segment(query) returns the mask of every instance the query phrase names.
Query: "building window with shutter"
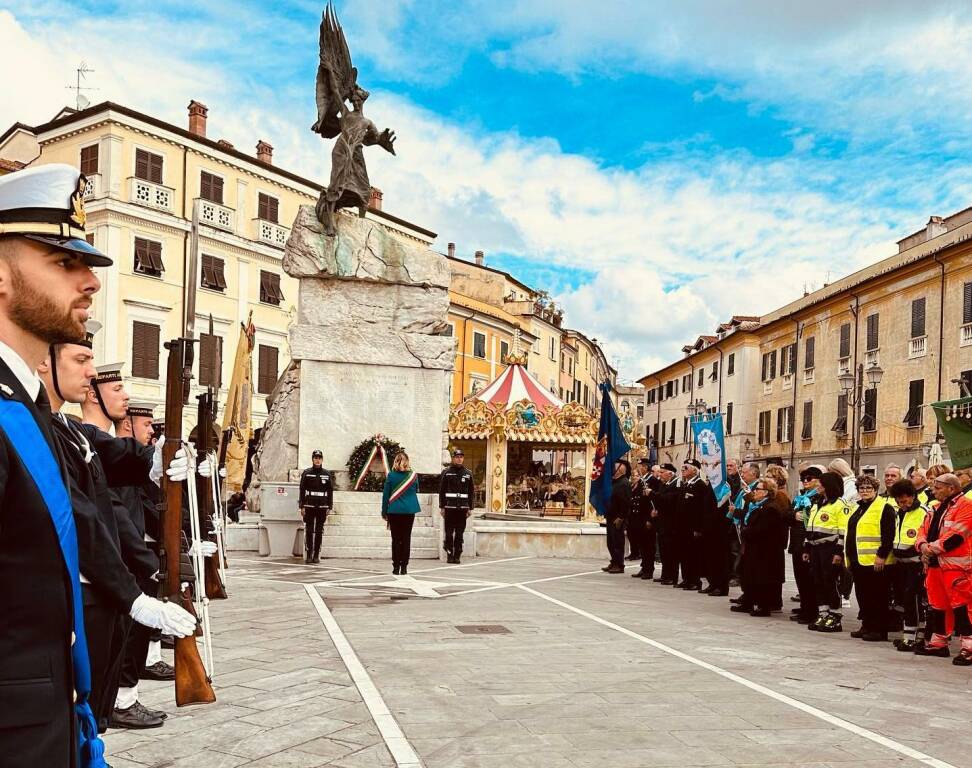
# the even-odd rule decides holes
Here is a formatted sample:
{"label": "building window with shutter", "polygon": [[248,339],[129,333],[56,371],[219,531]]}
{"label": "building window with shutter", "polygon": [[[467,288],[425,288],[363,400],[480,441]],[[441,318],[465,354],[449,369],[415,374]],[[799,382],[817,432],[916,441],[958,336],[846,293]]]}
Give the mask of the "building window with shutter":
{"label": "building window with shutter", "polygon": [[133,271],[138,274],[156,277],[161,277],[164,269],[162,258],[162,243],[137,237],[134,240],[134,264]]}
{"label": "building window with shutter", "polygon": [[550,337],[549,342],[549,356],[551,360],[556,360],[556,341],[554,337]]}
{"label": "building window with shutter", "polygon": [[163,156],[140,149],[136,149],[135,166],[135,177],[139,179],[160,185],[163,184]]}
{"label": "building window with shutter", "polygon": [[791,375],[795,373],[796,367],[796,362],[797,346],[795,343],[787,346],[786,359],[787,357],[785,373]]}
{"label": "building window with shutter", "polygon": [[735,353],[729,353],[727,361],[727,376],[733,376],[735,367]]}
{"label": "building window with shutter", "polygon": [[815,344],[815,337],[808,337],[805,342],[805,369],[809,370],[814,368]]}
{"label": "building window with shutter", "polygon": [[674,445],[676,437],[676,418],[671,418],[670,444]]}
{"label": "building window with shutter", "polygon": [[137,321],[133,321],[132,332],[132,377],[159,380],[160,327],[154,324]]}
{"label": "building window with shutter", "polygon": [[224,262],[221,258],[206,254],[201,254],[201,287],[222,292],[227,288],[224,272]]}
{"label": "building window with shutter", "polygon": [[509,344],[505,341],[500,341],[500,359],[501,363],[506,360],[509,354]]}
{"label": "building window with shutter", "polygon": [[917,338],[925,336],[926,314],[926,299],[923,297],[912,301],[911,310],[911,338]]}
{"label": "building window with shutter", "polygon": [[200,197],[205,200],[222,205],[223,203],[223,179],[216,175],[205,171],[201,171],[200,178]]}
{"label": "building window with shutter", "polygon": [[770,443],[771,415],[771,411],[763,411],[759,414],[758,437],[758,441],[760,445],[765,445]]}
{"label": "building window with shutter", "polygon": [[683,417],[683,438],[682,442],[687,443],[689,442],[690,428],[689,417]]}
{"label": "building window with shutter", "polygon": [[200,386],[220,388],[221,384],[221,372],[220,367],[222,340],[219,336],[202,333],[200,337],[199,352],[199,382]]}
{"label": "building window with shutter", "polygon": [[922,425],[924,390],[924,379],[919,380],[912,380],[909,384],[909,405],[903,421],[908,427],[918,427]]}
{"label": "building window with shutter", "polygon": [[680,380],[677,379],[673,380],[674,387],[673,392],[673,396],[678,396],[679,392],[679,381]]}
{"label": "building window with shutter", "polygon": [[644,411],[645,405],[637,405],[636,411],[637,419],[641,422],[644,418]]}
{"label": "building window with shutter", "polygon": [[263,193],[258,193],[258,218],[262,220],[274,223],[278,223],[279,215],[279,199]]}
{"label": "building window with shutter", "polygon": [[99,173],[99,144],[93,144],[93,145],[82,147],[80,151],[80,172],[87,177]]}
{"label": "building window with shutter", "polygon": [[843,394],[838,396],[837,405],[837,416],[831,431],[835,432],[842,435],[847,433],[848,419],[848,402],[847,395]]}
{"label": "building window with shutter", "polygon": [[864,395],[864,406],[861,427],[864,432],[873,432],[877,430],[877,410],[878,394],[877,389],[871,388],[865,390]]}
{"label": "building window with shutter", "polygon": [[839,352],[839,358],[843,359],[850,357],[850,347],[851,325],[849,322],[841,325],[840,329]]}
{"label": "building window with shutter", "polygon": [[732,434],[733,418],[733,403],[729,402],[727,405],[725,422],[726,432],[727,436]]}
{"label": "building window with shutter", "polygon": [[711,376],[709,377],[714,381],[718,380],[718,361],[714,361],[713,363]]}
{"label": "building window with shutter", "polygon": [[674,382],[669,380],[666,384],[665,395],[667,399],[673,396],[673,392]]}
{"label": "building window with shutter", "polygon": [[697,383],[697,387],[699,388],[703,387],[704,383],[704,369],[700,368],[698,372]]}
{"label": "building window with shutter", "polygon": [[958,389],[959,397],[965,397],[972,396],[972,370],[966,370],[961,372],[958,383]]}
{"label": "building window with shutter", "polygon": [[879,349],[879,313],[874,313],[866,317],[866,351],[873,351]]}
{"label": "building window with shutter", "polygon": [[279,306],[284,299],[280,286],[280,275],[276,273],[261,270],[260,275],[260,301],[264,303],[271,304]]}
{"label": "building window with shutter", "polygon": [[972,324],[972,282],[967,282],[963,284],[963,325]]}
{"label": "building window with shutter", "polygon": [[473,356],[484,360],[486,356],[486,336],[484,333],[474,332],[473,337]]}
{"label": "building window with shutter", "polygon": [[261,394],[268,394],[272,392],[276,384],[278,377],[278,352],[277,348],[270,346],[260,344],[258,351],[258,382],[257,391]]}
{"label": "building window with shutter", "polygon": [[661,424],[661,439],[660,444],[662,445],[666,444],[666,438],[667,422],[663,421]]}
{"label": "building window with shutter", "polygon": [[802,439],[807,440],[812,439],[813,421],[813,401],[805,401],[803,408]]}

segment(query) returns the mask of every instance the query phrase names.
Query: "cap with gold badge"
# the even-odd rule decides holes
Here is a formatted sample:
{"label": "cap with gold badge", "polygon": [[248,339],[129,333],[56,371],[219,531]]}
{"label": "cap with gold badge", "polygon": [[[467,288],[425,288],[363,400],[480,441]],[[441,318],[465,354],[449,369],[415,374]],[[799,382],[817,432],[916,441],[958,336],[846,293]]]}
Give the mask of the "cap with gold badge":
{"label": "cap with gold badge", "polygon": [[65,164],[47,164],[14,172],[0,178],[0,236],[20,236],[49,245],[74,255],[90,267],[111,266],[112,260],[85,240],[86,213],[84,207],[84,193],[86,179],[77,169]]}

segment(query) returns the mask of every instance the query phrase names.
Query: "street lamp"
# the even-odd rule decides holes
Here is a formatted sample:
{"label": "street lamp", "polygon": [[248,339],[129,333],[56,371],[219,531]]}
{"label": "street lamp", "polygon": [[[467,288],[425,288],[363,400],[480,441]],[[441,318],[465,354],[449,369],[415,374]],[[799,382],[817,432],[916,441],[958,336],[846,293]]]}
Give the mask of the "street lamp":
{"label": "street lamp", "polygon": [[861,432],[862,424],[861,410],[865,401],[864,386],[866,374],[868,389],[875,391],[882,380],[884,371],[876,362],[865,370],[864,364],[859,364],[855,374],[848,370],[838,375],[838,383],[849,404],[853,409],[854,427],[852,433],[851,458],[852,467],[855,474],[859,473]]}
{"label": "street lamp", "polygon": [[745,453],[745,461],[751,461],[754,457],[752,451],[752,444],[751,439],[747,438],[744,443]]}
{"label": "street lamp", "polygon": [[[694,401],[689,403],[686,408],[686,413],[690,426],[693,420],[701,418],[707,411],[707,404],[703,399],[699,398]],[[690,434],[685,436],[691,441],[691,454],[694,459],[696,452],[696,448],[694,435]]]}

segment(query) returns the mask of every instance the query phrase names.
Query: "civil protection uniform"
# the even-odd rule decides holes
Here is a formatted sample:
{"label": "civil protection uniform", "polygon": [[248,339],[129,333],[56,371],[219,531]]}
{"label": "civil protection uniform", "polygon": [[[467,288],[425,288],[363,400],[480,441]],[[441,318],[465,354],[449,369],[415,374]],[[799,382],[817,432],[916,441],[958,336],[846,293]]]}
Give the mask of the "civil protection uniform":
{"label": "civil protection uniform", "polygon": [[841,597],[838,591],[838,582],[843,565],[833,563],[834,556],[843,553],[843,541],[850,509],[848,503],[841,498],[829,503],[818,497],[805,518],[806,537],[803,551],[809,554],[818,621],[808,626],[818,630],[824,625],[834,628],[825,631],[839,631],[841,615]]}
{"label": "civil protection uniform", "polygon": [[304,512],[306,562],[319,561],[323,533],[323,528],[328,512],[333,506],[333,485],[330,473],[322,467],[311,466],[303,471],[300,480],[298,505]]}
{"label": "civil protection uniform", "polygon": [[632,510],[628,528],[629,538],[633,536],[636,547],[635,551],[640,552],[641,562],[641,570],[635,576],[646,580],[653,578],[655,565],[656,539],[656,519],[651,516],[654,509],[651,496],[651,483],[652,477],[640,477],[632,488]]}
{"label": "civil protection uniform", "polygon": [[678,583],[680,562],[678,541],[676,537],[675,520],[678,513],[678,500],[680,491],[677,478],[673,477],[670,481],[660,483],[653,494],[653,502],[658,514],[657,521],[659,550],[662,564],[661,575],[661,583],[674,586]]}
{"label": "civil protection uniform", "polygon": [[453,464],[443,470],[440,477],[439,496],[439,507],[444,513],[444,523],[445,533],[443,546],[450,561],[458,561],[463,551],[463,540],[467,517],[473,508],[474,498],[474,485],[472,472],[466,467]]}
{"label": "civil protection uniform", "polygon": [[[97,737],[97,726],[87,700],[91,685],[79,578],[77,534],[63,461],[53,433],[49,400],[41,382],[30,366],[6,344],[0,342],[0,615],[4,620],[0,633],[0,761],[32,767],[103,766],[103,745]],[[0,179],[0,237],[19,234],[71,253],[90,266],[108,266],[113,262],[84,241],[83,178],[70,166],[51,164],[23,170]]]}
{"label": "civil protection uniform", "polygon": [[879,571],[875,569],[876,559],[891,562],[896,530],[896,514],[890,504],[885,503],[885,498],[879,496],[870,502],[860,501],[856,509],[849,515],[845,536],[845,566],[851,570],[862,622],[860,633],[870,640],[876,635],[886,638],[888,627],[889,586],[889,567]]}
{"label": "civil protection uniform", "polygon": [[903,637],[895,646],[900,650],[907,651],[914,650],[919,625],[922,620],[923,582],[924,578],[921,560],[915,546],[920,531],[930,511],[916,498],[912,506],[908,510],[899,508],[896,514],[896,526],[893,550],[893,564],[890,570],[892,600],[894,611],[902,615]]}

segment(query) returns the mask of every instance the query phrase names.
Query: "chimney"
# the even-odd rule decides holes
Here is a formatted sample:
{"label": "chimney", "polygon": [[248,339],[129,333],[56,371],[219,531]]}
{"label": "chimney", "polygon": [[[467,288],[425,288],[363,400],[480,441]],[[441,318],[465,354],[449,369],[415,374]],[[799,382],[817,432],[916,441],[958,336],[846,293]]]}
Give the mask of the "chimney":
{"label": "chimney", "polygon": [[189,132],[195,135],[204,138],[206,137],[206,128],[208,109],[205,105],[195,100],[191,100],[188,106],[189,122]]}
{"label": "chimney", "polygon": [[947,228],[941,216],[931,216],[926,226],[926,241],[930,240],[947,232]]}
{"label": "chimney", "polygon": [[229,149],[234,149],[234,145],[226,139],[221,139],[217,141],[220,146]]}
{"label": "chimney", "polygon": [[368,207],[377,210],[382,210],[382,204],[383,194],[381,190],[375,187],[371,187]]}
{"label": "chimney", "polygon": [[447,247],[448,257],[451,258],[455,258],[456,252],[456,246],[454,242],[449,242]]}
{"label": "chimney", "polygon": [[268,165],[272,164],[273,147],[268,143],[262,140],[259,140],[256,146],[257,160]]}
{"label": "chimney", "polygon": [[483,266],[484,262],[484,252],[480,250],[475,252],[474,260],[477,266]]}

